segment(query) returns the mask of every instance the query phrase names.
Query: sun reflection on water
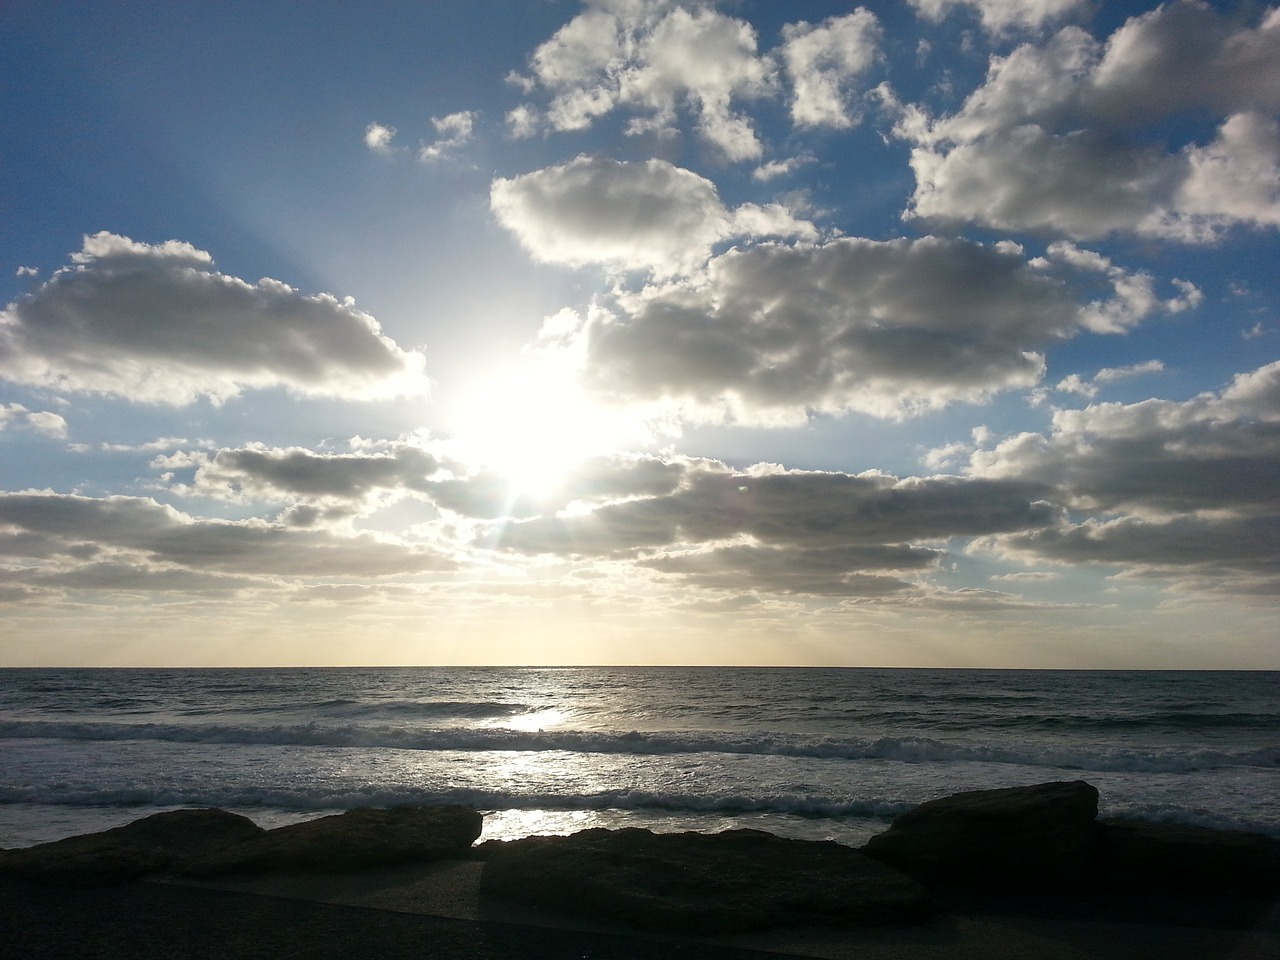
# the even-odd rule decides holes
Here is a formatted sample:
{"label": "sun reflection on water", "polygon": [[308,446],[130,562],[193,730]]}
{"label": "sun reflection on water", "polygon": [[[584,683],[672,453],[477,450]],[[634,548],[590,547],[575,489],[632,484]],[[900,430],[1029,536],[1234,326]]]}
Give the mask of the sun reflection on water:
{"label": "sun reflection on water", "polygon": [[536,710],[503,719],[494,725],[524,732],[535,732],[559,726],[565,723],[571,715],[571,711],[550,708]]}

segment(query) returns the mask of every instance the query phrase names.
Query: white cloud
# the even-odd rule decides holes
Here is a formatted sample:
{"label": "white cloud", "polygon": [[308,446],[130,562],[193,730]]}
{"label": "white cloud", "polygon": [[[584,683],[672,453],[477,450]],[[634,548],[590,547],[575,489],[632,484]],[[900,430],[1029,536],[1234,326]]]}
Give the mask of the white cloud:
{"label": "white cloud", "polygon": [[649,269],[660,277],[691,272],[705,261],[715,243],[733,236],[787,236],[816,237],[816,228],[777,206],[746,205],[730,212],[722,203],[712,181],[658,159],[632,163],[582,156],[563,165],[492,182],[490,204],[498,220],[539,260],[576,266],[599,263],[623,269]]}
{"label": "white cloud", "polygon": [[279,584],[282,578],[364,578],[414,574],[452,569],[454,562],[430,549],[364,533],[352,535],[254,520],[199,520],[149,499],[118,496],[95,498],[39,492],[0,494],[0,554],[37,562],[8,573],[7,580],[35,584],[142,590],[178,588],[192,590]]}
{"label": "white cloud", "polygon": [[392,142],[397,132],[395,128],[387,126],[375,122],[369,124],[366,128],[364,136],[364,142],[369,149],[378,153],[390,153],[392,149]]}
{"label": "white cloud", "polygon": [[655,0],[631,3],[599,3],[570,21],[535,51],[530,60],[531,82],[553,94],[545,116],[555,130],[579,130],[590,126],[595,119],[619,108],[633,112],[629,131],[636,134],[670,128],[683,107],[691,111],[697,131],[732,162],[758,158],[763,150],[750,119],[734,110],[734,101],[755,99],[772,91],[773,67],[769,59],[758,56],[755,32],[751,25],[702,6],[692,10]]}
{"label": "white cloud", "polygon": [[61,415],[47,411],[32,411],[18,403],[1,403],[0,408],[0,432],[10,426],[24,426],[51,437],[62,438],[67,435],[67,422]]}
{"label": "white cloud", "polygon": [[538,109],[528,104],[522,104],[508,112],[506,116],[506,121],[509,133],[514,139],[526,139],[534,136],[537,132],[541,118]]}
{"label": "white cloud", "polygon": [[18,266],[16,272],[15,276],[22,277],[34,277],[39,275],[39,269],[35,267],[23,266]]}
{"label": "white cloud", "polygon": [[770,161],[756,168],[752,173],[752,179],[759,181],[766,181],[790,174],[804,165],[815,162],[815,157],[808,155]]}
{"label": "white cloud", "polygon": [[[1027,261],[1017,246],[928,237],[887,241],[846,238],[815,244],[762,244],[730,251],[711,260],[704,274],[630,294],[617,293],[612,304],[595,307],[566,339],[583,352],[587,383],[602,396],[620,400],[661,400],[678,405],[686,418],[796,424],[810,412],[840,413],[853,410],[896,419],[959,401],[978,402],[999,391],[1034,387],[1044,371],[1043,347],[1086,330],[1106,332],[1125,328],[1158,311],[1179,308],[1186,296],[1162,300],[1152,294],[1152,278],[1119,270],[1108,261],[1074,247],[1051,247],[1047,257]],[[1111,296],[1081,303],[1083,293],[1101,284]]]}
{"label": "white cloud", "polygon": [[444,159],[460,147],[470,142],[473,136],[476,113],[472,111],[460,111],[441,117],[432,117],[431,121],[439,138],[432,143],[423,145],[419,151],[419,159],[425,162],[431,162]]}
{"label": "white cloud", "polygon": [[849,128],[859,123],[860,115],[852,100],[851,82],[875,63],[881,32],[879,23],[874,14],[861,7],[851,14],[829,18],[818,26],[802,21],[784,26],[781,53],[793,89],[791,114],[796,127],[820,127]]}
{"label": "white cloud", "polygon": [[325,294],[306,296],[280,281],[265,278],[254,284],[215,271],[209,254],[179,240],[151,246],[102,231],[85,239],[83,250],[72,255],[73,266],[60,270],[32,294],[8,305],[0,315],[0,378],[55,390],[109,393],[145,403],[187,404],[202,396],[220,403],[248,388],[284,387],[303,395],[363,398],[422,393],[426,389],[422,354],[404,351],[382,333],[377,321],[353,303]]}
{"label": "white cloud", "polygon": [[[1077,27],[1066,27],[1042,45],[1024,44],[1005,57],[993,57],[985,84],[972,94],[958,113],[932,120],[919,108],[904,108],[896,133],[915,143],[911,162],[918,182],[908,212],[911,216],[975,222],[1003,229],[1053,231],[1083,240],[1122,232],[1186,242],[1209,242],[1233,225],[1274,226],[1280,221],[1280,135],[1273,115],[1280,110],[1280,10],[1267,13],[1256,28],[1241,26],[1196,0],[1180,0],[1128,21],[1103,45]],[[1165,120],[1195,119],[1207,112],[1221,123],[1214,141],[1173,146],[1166,142]]]}
{"label": "white cloud", "polygon": [[968,7],[979,15],[983,27],[988,33],[998,35],[1016,28],[1027,29],[1037,29],[1087,7],[1087,0],[908,0],[921,16],[934,22],[939,22],[958,8]]}

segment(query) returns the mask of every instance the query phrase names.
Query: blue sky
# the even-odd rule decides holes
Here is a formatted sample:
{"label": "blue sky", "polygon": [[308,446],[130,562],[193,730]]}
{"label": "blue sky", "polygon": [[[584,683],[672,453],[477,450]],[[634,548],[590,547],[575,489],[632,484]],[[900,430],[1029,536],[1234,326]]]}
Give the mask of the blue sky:
{"label": "blue sky", "polygon": [[7,664],[681,663],[1126,667],[1280,667],[1274,616],[1280,540],[1280,295],[1275,268],[1280,217],[1280,12],[1254,3],[1140,5],[1062,0],[922,0],[886,4],[547,0],[464,3],[8,4],[0,15],[5,120],[0,166],[0,662]]}

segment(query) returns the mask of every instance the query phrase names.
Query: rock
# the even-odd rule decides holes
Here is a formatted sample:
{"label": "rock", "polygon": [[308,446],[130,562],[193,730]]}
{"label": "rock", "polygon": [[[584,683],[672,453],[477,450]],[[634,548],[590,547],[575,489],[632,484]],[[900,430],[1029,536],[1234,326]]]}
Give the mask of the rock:
{"label": "rock", "polygon": [[1065,889],[1086,882],[1093,868],[1098,791],[1084,781],[1047,783],[1034,786],[961,793],[926,803],[896,819],[887,831],[871,839],[862,849],[865,854],[931,886],[956,889],[976,884],[995,889],[1032,886],[1047,889]]}
{"label": "rock", "polygon": [[818,924],[842,927],[919,922],[935,914],[938,906],[919,885],[850,848],[831,842],[793,841],[755,830],[733,830],[717,834],[657,834],[642,828],[588,830],[566,837],[531,837],[485,847],[486,862],[481,881],[481,895],[559,910],[601,922],[618,923],[652,930],[702,934],[728,934],[795,925]]}
{"label": "rock", "polygon": [[100,833],[77,836],[28,848],[9,850],[0,854],[0,875],[54,883],[83,885],[108,884],[168,870],[178,864],[259,835],[265,832],[248,818],[215,809],[197,809],[160,813]]}
{"label": "rock", "polygon": [[1280,841],[1260,834],[1206,828],[1187,825],[1109,819],[1098,822],[1098,866],[1100,878],[1104,883],[1134,889],[1213,893],[1266,894],[1280,890]]}
{"label": "rock", "polygon": [[427,861],[463,856],[481,832],[482,816],[473,809],[458,806],[436,807],[357,808],[342,814],[279,827],[186,865],[179,870],[186,875],[205,875],[306,870],[329,872],[346,872],[381,866]]}

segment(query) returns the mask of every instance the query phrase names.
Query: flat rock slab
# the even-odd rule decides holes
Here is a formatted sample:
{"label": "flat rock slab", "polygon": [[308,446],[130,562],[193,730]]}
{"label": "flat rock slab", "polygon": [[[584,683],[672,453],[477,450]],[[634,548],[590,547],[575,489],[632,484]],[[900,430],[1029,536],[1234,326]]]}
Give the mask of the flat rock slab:
{"label": "flat rock slab", "polygon": [[724,935],[811,924],[840,927],[923,922],[937,913],[938,905],[919,884],[847,847],[835,843],[792,840],[753,830],[732,830],[717,834],[656,834],[648,830],[635,828],[619,830],[590,829],[567,837],[536,837],[484,845],[485,862],[480,895],[553,909],[598,922],[620,924],[654,931],[706,935]]}
{"label": "flat rock slab", "polygon": [[190,876],[202,876],[291,871],[345,872],[406,863],[425,862],[463,856],[482,832],[482,816],[478,811],[460,806],[431,807],[359,808],[337,815],[294,824],[267,831],[179,866],[176,872]]}
{"label": "flat rock slab", "polygon": [[1030,883],[1043,888],[1064,888],[1079,885],[1091,878],[1095,856],[1098,790],[1084,781],[1046,783],[1033,786],[959,793],[926,803],[897,818],[888,830],[872,838],[862,849],[869,856],[927,884],[950,888],[980,885],[1005,889]]}
{"label": "flat rock slab", "polygon": [[0,852],[0,875],[36,881],[78,885],[110,884],[169,870],[221,848],[261,836],[266,832],[246,817],[215,809],[196,809],[159,813],[104,832],[72,837],[31,847]]}

